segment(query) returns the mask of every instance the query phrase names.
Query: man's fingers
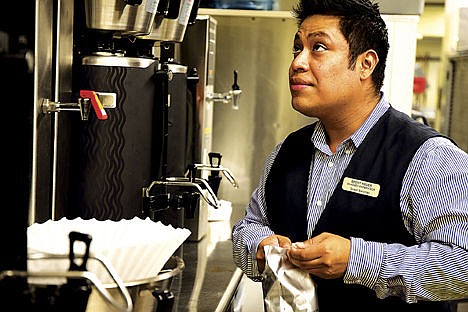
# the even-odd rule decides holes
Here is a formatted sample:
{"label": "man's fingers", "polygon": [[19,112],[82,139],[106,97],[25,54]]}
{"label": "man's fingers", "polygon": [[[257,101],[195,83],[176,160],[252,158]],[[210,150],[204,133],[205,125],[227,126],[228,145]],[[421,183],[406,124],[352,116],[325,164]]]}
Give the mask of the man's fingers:
{"label": "man's fingers", "polygon": [[291,240],[287,237],[279,235],[276,235],[276,236],[278,240],[279,247],[286,248],[290,248],[291,246]]}

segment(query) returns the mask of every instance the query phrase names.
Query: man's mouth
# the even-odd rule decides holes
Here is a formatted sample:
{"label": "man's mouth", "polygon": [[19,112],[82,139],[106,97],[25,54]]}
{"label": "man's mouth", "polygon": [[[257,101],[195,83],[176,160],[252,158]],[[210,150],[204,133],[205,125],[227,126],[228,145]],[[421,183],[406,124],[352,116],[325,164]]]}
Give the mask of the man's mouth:
{"label": "man's mouth", "polygon": [[299,91],[304,89],[308,87],[309,87],[309,85],[303,84],[290,84],[290,89],[294,91]]}
{"label": "man's mouth", "polygon": [[313,86],[313,84],[304,80],[291,78],[293,79],[290,79],[290,89],[294,91],[297,91],[302,90],[310,86]]}
{"label": "man's mouth", "polygon": [[291,90],[301,90],[308,87],[312,86],[313,84],[309,81],[295,77],[291,77],[289,80],[289,84],[291,88]]}

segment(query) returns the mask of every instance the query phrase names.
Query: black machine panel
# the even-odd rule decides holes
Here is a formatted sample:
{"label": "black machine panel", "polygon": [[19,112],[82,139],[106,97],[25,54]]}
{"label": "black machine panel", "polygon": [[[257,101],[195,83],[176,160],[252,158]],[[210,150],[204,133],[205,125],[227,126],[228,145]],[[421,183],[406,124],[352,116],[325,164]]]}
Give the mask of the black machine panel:
{"label": "black machine panel", "polygon": [[152,63],[146,67],[110,66],[94,65],[81,65],[79,90],[91,90],[116,94],[117,104],[115,108],[105,108],[108,115],[108,120],[99,120],[92,111],[87,121],[79,121],[75,133],[73,159],[71,163],[71,209],[69,215],[75,217],[118,220],[138,216],[145,216],[143,189],[149,186],[152,181],[164,179],[168,177],[183,177],[188,167],[192,163],[194,114],[192,94],[187,86],[187,67],[176,64],[161,65],[155,60],[144,59],[143,63]]}
{"label": "black machine panel", "polygon": [[80,121],[77,134],[76,156],[74,172],[71,176],[72,192],[76,195],[72,201],[76,215],[84,218],[113,219],[130,218],[140,214],[141,189],[149,184],[151,179],[153,118],[155,102],[154,74],[158,65],[157,61],[153,61],[147,68],[115,66],[82,65],[80,75],[80,88],[100,92],[116,93],[117,103],[116,108],[105,108],[108,115],[108,120],[99,120],[95,114],[91,113],[88,121]]}

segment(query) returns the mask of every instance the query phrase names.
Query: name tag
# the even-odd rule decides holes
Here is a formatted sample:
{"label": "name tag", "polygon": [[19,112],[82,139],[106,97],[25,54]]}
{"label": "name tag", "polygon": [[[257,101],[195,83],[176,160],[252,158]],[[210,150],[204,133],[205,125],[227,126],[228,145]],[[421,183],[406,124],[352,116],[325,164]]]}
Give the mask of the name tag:
{"label": "name tag", "polygon": [[343,182],[342,187],[343,190],[352,192],[372,197],[377,197],[379,193],[380,189],[380,185],[378,184],[373,183],[361,180],[345,177]]}

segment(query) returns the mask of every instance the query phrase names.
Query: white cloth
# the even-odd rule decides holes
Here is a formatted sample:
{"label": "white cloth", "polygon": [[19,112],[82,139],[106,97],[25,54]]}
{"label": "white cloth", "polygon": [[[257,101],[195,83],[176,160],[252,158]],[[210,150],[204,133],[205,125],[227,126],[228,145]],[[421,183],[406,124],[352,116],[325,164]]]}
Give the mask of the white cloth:
{"label": "white cloth", "polygon": [[265,269],[263,273],[262,288],[263,286],[265,312],[315,312],[319,311],[316,293],[316,285],[308,273],[296,267],[290,263],[286,255],[287,249],[275,246],[265,246],[264,248],[266,263]]}

